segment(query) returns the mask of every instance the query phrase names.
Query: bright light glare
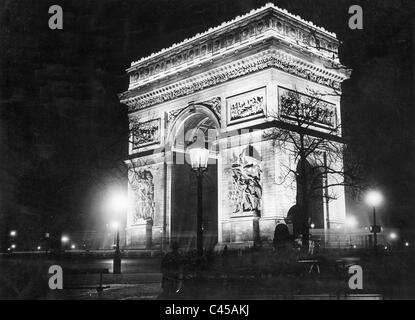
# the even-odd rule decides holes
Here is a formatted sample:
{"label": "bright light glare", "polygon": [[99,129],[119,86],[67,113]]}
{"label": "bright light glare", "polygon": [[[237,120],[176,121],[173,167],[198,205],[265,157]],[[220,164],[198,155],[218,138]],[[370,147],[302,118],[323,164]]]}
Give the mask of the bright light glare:
{"label": "bright light glare", "polygon": [[119,226],[119,222],[117,221],[112,221],[110,225],[111,229],[115,231],[118,230]]}
{"label": "bright light glare", "polygon": [[12,249],[15,249],[16,247],[15,243],[14,245],[13,243],[11,246]]}
{"label": "bright light glare", "polygon": [[38,245],[37,250],[41,250],[41,246],[39,246]]}
{"label": "bright light glare", "polygon": [[408,247],[409,246],[409,242],[405,242],[405,246]]}
{"label": "bright light glare", "polygon": [[315,224],[313,223],[312,222],[310,226],[313,230],[315,228]]}
{"label": "bright light glare", "polygon": [[62,236],[61,240],[63,243],[67,243],[69,241],[69,237],[65,236]]}
{"label": "bright light glare", "polygon": [[353,216],[349,216],[347,217],[346,218],[346,226],[349,228],[353,228],[357,227],[358,223],[357,219]]}
{"label": "bright light glare", "polygon": [[71,246],[71,249],[75,249],[76,247],[73,243]]}
{"label": "bright light glare", "polygon": [[10,236],[14,237],[18,234],[17,233],[15,230],[13,230],[11,231],[10,232]]}
{"label": "bright light glare", "polygon": [[391,232],[389,236],[390,238],[390,239],[394,240],[397,239],[397,234],[393,232]]}
{"label": "bright light glare", "polygon": [[371,206],[374,207],[378,206],[382,201],[383,199],[381,194],[377,191],[369,191],[366,196],[366,203]]}
{"label": "bright light glare", "polygon": [[125,210],[127,206],[127,200],[125,196],[123,194],[119,193],[115,193],[111,195],[108,200],[108,205],[110,209],[119,212]]}

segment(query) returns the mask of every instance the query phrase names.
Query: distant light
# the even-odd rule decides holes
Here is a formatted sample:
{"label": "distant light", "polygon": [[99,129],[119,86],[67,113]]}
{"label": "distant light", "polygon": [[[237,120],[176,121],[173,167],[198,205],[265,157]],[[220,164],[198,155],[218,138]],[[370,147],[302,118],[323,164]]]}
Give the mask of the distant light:
{"label": "distant light", "polygon": [[409,242],[405,242],[405,246],[408,247],[409,246]]}
{"label": "distant light", "polygon": [[355,218],[357,217],[351,216],[347,216],[345,222],[347,227],[349,228],[353,228],[357,227],[358,223],[357,219]]}
{"label": "distant light", "polygon": [[10,236],[14,237],[18,234],[17,233],[15,230],[13,230],[11,231],[10,232]]}
{"label": "distant light", "polygon": [[337,225],[337,227],[335,228],[340,229],[341,227],[341,225]]}
{"label": "distant light", "polygon": [[11,246],[12,249],[15,249],[16,247],[15,243],[14,245],[13,243]]}
{"label": "distant light", "polygon": [[61,240],[63,244],[64,243],[67,243],[69,241],[69,237],[67,236],[62,236]]}
{"label": "distant light", "polygon": [[11,250],[10,246],[8,249],[7,247],[7,251],[10,251]]}
{"label": "distant light", "polygon": [[75,249],[76,247],[73,243],[71,246],[71,249]]}
{"label": "distant light", "polygon": [[356,249],[358,247],[355,245],[353,245],[353,248]]}
{"label": "distant light", "polygon": [[39,246],[38,245],[37,250],[41,250],[41,246]]}
{"label": "distant light", "polygon": [[386,246],[383,248],[386,250],[389,248]]}
{"label": "distant light", "polygon": [[310,226],[313,230],[315,228],[315,224],[313,223],[312,222]]}
{"label": "distant light", "polygon": [[367,204],[373,207],[375,207],[379,205],[382,202],[383,198],[381,194],[377,191],[376,191],[373,190],[368,192],[365,199]]}
{"label": "distant light", "polygon": [[117,221],[112,221],[110,225],[110,228],[115,231],[119,229],[119,222]]}
{"label": "distant light", "polygon": [[390,238],[390,239],[394,240],[397,239],[397,234],[393,232],[391,232],[389,236]]}

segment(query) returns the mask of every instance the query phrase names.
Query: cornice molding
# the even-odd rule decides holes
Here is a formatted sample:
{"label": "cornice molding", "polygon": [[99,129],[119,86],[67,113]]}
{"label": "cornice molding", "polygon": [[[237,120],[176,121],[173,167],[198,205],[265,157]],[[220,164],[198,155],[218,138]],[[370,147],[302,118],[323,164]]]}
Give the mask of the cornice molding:
{"label": "cornice molding", "polygon": [[120,101],[129,107],[129,112],[133,112],[161,103],[187,95],[230,80],[268,68],[274,68],[328,87],[339,91],[341,82],[347,78],[346,74],[332,72],[301,59],[293,56],[279,49],[269,49],[257,54],[237,60],[227,64],[186,79],[151,91],[143,94],[139,94],[133,97],[128,97],[133,93],[128,91],[120,95]]}

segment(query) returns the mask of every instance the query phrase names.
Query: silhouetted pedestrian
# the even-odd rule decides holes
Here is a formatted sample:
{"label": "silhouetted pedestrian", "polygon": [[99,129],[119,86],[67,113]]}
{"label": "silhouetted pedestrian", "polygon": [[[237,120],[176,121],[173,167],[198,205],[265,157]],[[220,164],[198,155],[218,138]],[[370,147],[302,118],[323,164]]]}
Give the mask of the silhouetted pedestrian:
{"label": "silhouetted pedestrian", "polygon": [[179,246],[177,242],[173,242],[171,246],[171,252],[167,253],[163,259],[161,263],[162,281],[162,291],[163,289],[162,298],[172,298],[181,292],[183,273],[183,259],[179,251]]}

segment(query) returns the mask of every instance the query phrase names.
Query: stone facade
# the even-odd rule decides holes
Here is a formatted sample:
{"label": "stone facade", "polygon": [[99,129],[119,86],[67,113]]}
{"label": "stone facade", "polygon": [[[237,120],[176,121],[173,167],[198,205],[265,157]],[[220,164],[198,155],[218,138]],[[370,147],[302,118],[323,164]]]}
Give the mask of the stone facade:
{"label": "stone facade", "polygon": [[[195,238],[196,180],[190,168],[186,147],[202,139],[210,151],[208,171],[204,180],[203,208],[206,245],[244,243],[272,240],[275,226],[286,218],[288,211],[296,202],[296,185],[284,177],[283,168],[296,168],[296,160],[265,135],[266,130],[275,126],[274,118],[284,113],[289,118],[289,110],[282,108],[284,97],[290,92],[299,92],[305,97],[311,88],[325,97],[318,104],[318,115],[312,129],[322,132],[341,123],[340,110],[340,95],[327,93],[340,93],[340,83],[349,76],[340,63],[337,54],[339,43],[335,35],[272,5],[268,5],[247,14],[131,64],[127,71],[130,76],[129,89],[120,95],[120,101],[128,106],[131,134],[129,165],[129,195],[130,203],[127,220],[127,245],[131,247],[153,247],[167,244],[173,240],[182,241],[184,246],[193,247]],[[344,224],[345,206],[344,186],[334,186],[329,188],[335,199],[324,205],[325,228]],[[327,176],[328,184],[339,177]],[[341,169],[342,159],[336,164]]]}

